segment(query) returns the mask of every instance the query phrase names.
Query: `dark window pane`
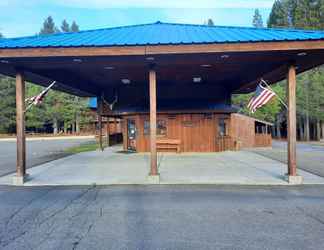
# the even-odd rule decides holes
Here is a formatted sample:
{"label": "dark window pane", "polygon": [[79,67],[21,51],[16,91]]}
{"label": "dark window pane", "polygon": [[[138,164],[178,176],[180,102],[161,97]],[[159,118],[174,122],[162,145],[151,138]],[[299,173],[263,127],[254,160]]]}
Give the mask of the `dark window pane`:
{"label": "dark window pane", "polygon": [[226,124],[225,119],[221,118],[219,120],[219,135],[221,136],[225,136],[227,135],[226,128]]}
{"label": "dark window pane", "polygon": [[166,120],[157,120],[157,135],[164,136],[168,135],[167,134],[167,131]]}

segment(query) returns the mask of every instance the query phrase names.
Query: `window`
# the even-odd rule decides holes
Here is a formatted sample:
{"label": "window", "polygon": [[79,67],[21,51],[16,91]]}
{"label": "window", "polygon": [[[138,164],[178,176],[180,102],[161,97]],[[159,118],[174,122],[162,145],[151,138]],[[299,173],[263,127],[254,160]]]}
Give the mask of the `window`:
{"label": "window", "polygon": [[219,121],[219,126],[218,124],[219,128],[219,135],[221,136],[225,136],[227,135],[226,126],[226,122],[224,118],[220,118]]}
{"label": "window", "polygon": [[167,131],[166,120],[157,120],[157,135],[161,136],[165,136],[167,135]]}
{"label": "window", "polygon": [[[157,135],[160,136],[165,136],[167,135],[167,131],[166,120],[158,119],[157,122]],[[144,135],[149,135],[150,133],[150,122],[147,120],[145,120],[144,123]]]}
{"label": "window", "polygon": [[149,135],[150,133],[150,122],[147,120],[145,120],[144,123],[144,135]]}

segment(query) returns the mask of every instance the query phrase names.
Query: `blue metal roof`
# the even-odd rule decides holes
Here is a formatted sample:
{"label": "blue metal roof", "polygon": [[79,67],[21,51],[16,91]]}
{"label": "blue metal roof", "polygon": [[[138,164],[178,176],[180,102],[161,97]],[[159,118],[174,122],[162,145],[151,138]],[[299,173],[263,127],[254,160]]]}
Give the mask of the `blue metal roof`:
{"label": "blue metal roof", "polygon": [[170,44],[196,44],[219,43],[233,43],[256,42],[285,41],[289,41],[324,40],[324,32],[318,31],[283,29],[250,28],[238,27],[214,26],[183,24],[179,24],[156,22],[156,23],[92,30],[75,33],[61,33],[49,35],[42,35],[18,38],[4,39],[0,39],[0,48],[29,48],[52,47],[81,47],[120,46],[151,45]]}
{"label": "blue metal roof", "polygon": [[91,108],[97,108],[97,98],[95,97],[93,97],[89,99],[88,107]]}

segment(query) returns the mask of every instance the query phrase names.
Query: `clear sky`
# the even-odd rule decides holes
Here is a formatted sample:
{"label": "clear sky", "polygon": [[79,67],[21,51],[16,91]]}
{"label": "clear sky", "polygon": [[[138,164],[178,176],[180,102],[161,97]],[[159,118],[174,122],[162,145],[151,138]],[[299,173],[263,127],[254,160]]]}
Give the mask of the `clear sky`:
{"label": "clear sky", "polygon": [[0,0],[0,32],[7,37],[15,37],[20,36],[33,35],[39,31],[45,18],[50,15],[54,18],[58,27],[65,18],[70,24],[74,19],[83,30],[135,24],[148,23],[159,21],[166,22],[172,22],[202,24],[207,18],[213,18],[215,25],[242,26],[251,26],[252,18],[255,8],[259,8],[263,17],[265,24],[267,20],[274,0],[154,0],[70,0]]}

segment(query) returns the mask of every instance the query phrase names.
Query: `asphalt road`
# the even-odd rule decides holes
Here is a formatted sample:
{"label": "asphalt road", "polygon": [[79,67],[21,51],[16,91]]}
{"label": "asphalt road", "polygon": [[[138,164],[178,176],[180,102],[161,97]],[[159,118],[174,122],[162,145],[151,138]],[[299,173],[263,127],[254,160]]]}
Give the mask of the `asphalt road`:
{"label": "asphalt road", "polygon": [[0,191],[0,249],[44,249],[48,250],[55,249],[183,249],[290,249],[298,250],[323,249],[324,243],[324,186],[284,187],[271,187],[173,186],[133,186],[91,187],[69,187],[16,188],[1,186]]}
{"label": "asphalt road", "polygon": [[[95,139],[84,138],[86,139],[80,138],[76,139],[66,139],[48,140],[26,141],[26,154],[27,168],[29,168],[43,163],[63,157],[67,155],[67,153],[63,151],[67,149],[67,148],[76,146],[86,142],[93,141]],[[0,141],[0,176],[6,175],[6,174],[14,172],[16,167],[16,141]]]}
{"label": "asphalt road", "polygon": [[[307,171],[318,175],[324,177],[324,146],[311,144],[307,143],[297,143],[297,164],[298,168],[302,169]],[[283,162],[283,163],[287,163],[287,143],[280,141],[273,141],[273,149],[253,149],[249,150],[267,157],[273,159]]]}

